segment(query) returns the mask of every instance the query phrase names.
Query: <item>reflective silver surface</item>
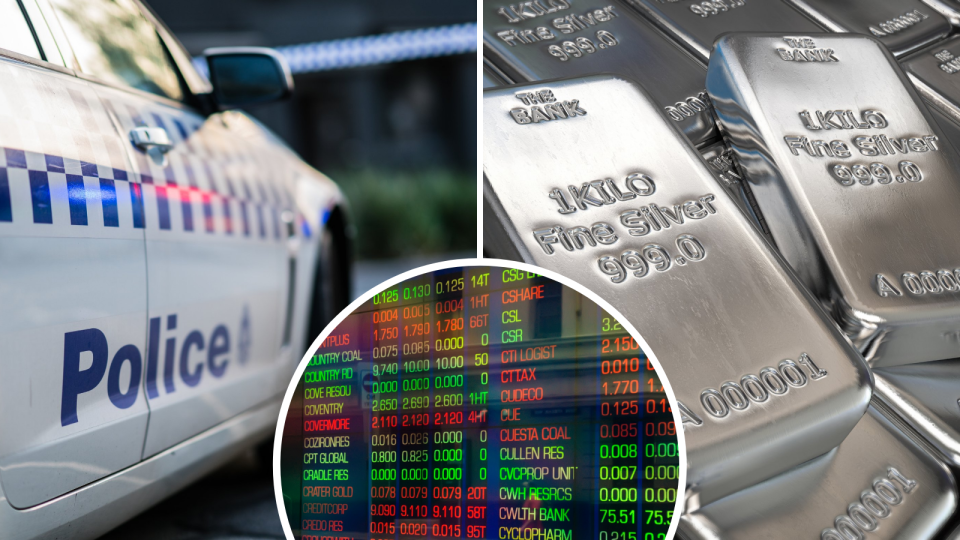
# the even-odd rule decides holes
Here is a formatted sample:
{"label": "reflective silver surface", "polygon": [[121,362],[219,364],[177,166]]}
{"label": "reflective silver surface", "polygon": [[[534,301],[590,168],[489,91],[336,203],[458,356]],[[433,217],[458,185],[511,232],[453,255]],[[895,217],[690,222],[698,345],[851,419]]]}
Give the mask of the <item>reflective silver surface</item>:
{"label": "reflective silver surface", "polygon": [[837,32],[848,32],[871,35],[878,38],[897,56],[908,53],[932,42],[947,36],[950,31],[950,22],[935,9],[919,0],[783,0],[796,6],[828,29]]}
{"label": "reflective silver surface", "polygon": [[490,62],[484,58],[483,65],[483,88],[486,88],[512,84],[509,78],[500,70]]}
{"label": "reflective silver surface", "polygon": [[752,193],[737,165],[732,152],[722,141],[700,150],[701,156],[721,185],[728,191],[744,213],[759,227],[768,241],[773,242],[769,234],[769,229]]}
{"label": "reflective silver surface", "polygon": [[514,231],[508,230],[504,225],[508,220],[493,191],[489,182],[484,179],[483,189],[484,193],[483,216],[483,248],[484,256],[517,261],[525,260],[520,251],[522,243]]}
{"label": "reflective silver surface", "polygon": [[694,144],[699,145],[718,138],[716,128],[703,97],[704,64],[681,50],[630,7],[615,0],[541,0],[516,4],[498,1],[483,0],[483,28],[484,56],[517,82],[563,78],[609,72],[648,84],[653,97],[668,113]]}
{"label": "reflective silver surface", "polygon": [[960,149],[960,124],[950,118],[932,106],[930,106],[929,109],[937,124],[943,132],[948,142],[951,143],[955,150]]}
{"label": "reflective silver surface", "polygon": [[960,25],[960,3],[956,0],[923,0],[923,2],[942,15],[953,25],[956,26]]}
{"label": "reflective silver surface", "polygon": [[946,468],[912,439],[906,435],[875,406],[871,406],[867,413],[838,448],[787,473],[681,517],[679,536],[688,540],[726,539],[731,540],[794,538],[841,540],[860,538],[880,540],[929,538],[939,530],[956,507],[956,485]]}
{"label": "reflective silver surface", "polygon": [[955,122],[960,122],[960,36],[954,36],[947,40],[935,44],[904,59],[901,65],[925,101]]}
{"label": "reflective silver surface", "polygon": [[687,508],[694,508],[772,476],[829,451],[843,440],[867,408],[872,384],[865,365],[712,174],[698,153],[663,115],[658,105],[637,85],[613,75],[487,90],[483,102],[485,207],[504,226],[504,240],[513,244],[524,261],[563,273],[607,299],[633,323],[658,357],[685,412],[684,425],[688,456]]}
{"label": "reflective silver surface", "polygon": [[[763,34],[730,34],[719,39],[708,69],[707,85],[726,139],[754,193],[780,251],[814,293],[833,309],[833,314],[870,363],[876,367],[960,357],[960,345],[954,337],[960,326],[960,244],[949,231],[960,229],[960,161],[892,57],[878,41],[868,36],[821,34],[806,37]],[[794,55],[807,55],[807,62],[785,60]]]}
{"label": "reflective silver surface", "polygon": [[698,0],[626,0],[633,6],[676,39],[686,48],[704,61],[708,60],[711,48],[718,35],[727,32],[752,31],[810,33],[824,30],[786,3],[778,1],[734,0],[722,0],[711,2],[702,2]]}
{"label": "reflective silver surface", "polygon": [[960,81],[956,72],[960,67],[960,60],[955,56],[960,55],[960,40],[956,37],[952,37],[908,56],[900,61],[900,64],[915,87],[942,131],[955,150],[960,148]]}
{"label": "reflective silver surface", "polygon": [[942,459],[960,468],[960,372],[960,360],[955,359],[875,370],[876,384],[876,395],[885,403],[898,412],[905,421],[935,447]]}

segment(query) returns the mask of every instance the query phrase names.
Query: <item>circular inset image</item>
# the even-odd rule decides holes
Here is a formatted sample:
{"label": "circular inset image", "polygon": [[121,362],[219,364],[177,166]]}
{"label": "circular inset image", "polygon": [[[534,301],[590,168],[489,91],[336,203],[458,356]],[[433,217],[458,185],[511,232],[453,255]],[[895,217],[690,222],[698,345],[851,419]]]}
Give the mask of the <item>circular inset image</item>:
{"label": "circular inset image", "polygon": [[529,265],[489,266],[473,259],[426,266],[389,281],[355,301],[324,330],[303,360],[286,394],[275,441],[274,474],[277,499],[287,537],[305,540],[343,539],[458,538],[530,540],[648,540],[673,538],[679,516],[686,466],[679,414],[672,391],[640,336],[602,300],[565,278]]}

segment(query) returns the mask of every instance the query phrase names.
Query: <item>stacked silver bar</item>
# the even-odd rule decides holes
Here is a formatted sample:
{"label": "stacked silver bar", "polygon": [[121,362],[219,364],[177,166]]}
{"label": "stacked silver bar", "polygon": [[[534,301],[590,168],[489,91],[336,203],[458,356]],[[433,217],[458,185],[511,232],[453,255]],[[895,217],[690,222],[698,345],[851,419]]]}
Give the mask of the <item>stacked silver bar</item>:
{"label": "stacked silver bar", "polygon": [[809,34],[801,37],[778,34],[731,34],[720,39],[714,47],[706,83],[727,142],[736,155],[780,251],[807,286],[827,306],[870,364],[877,367],[954,358],[960,351],[954,334],[960,323],[960,241],[931,231],[960,230],[960,160],[887,50],[879,41],[859,35]]}
{"label": "stacked silver bar", "polygon": [[484,56],[515,82],[555,79],[604,72],[616,72],[635,81],[656,74],[659,83],[649,88],[658,104],[676,109],[672,118],[694,144],[700,145],[717,140],[717,132],[703,95],[705,65],[679,49],[649,23],[627,6],[603,0],[539,0],[510,5],[497,1],[485,0],[483,18]]}
{"label": "stacked silver bar", "polygon": [[488,61],[484,59],[483,66],[483,88],[487,88],[506,85],[511,83],[510,79],[498,68]]}
{"label": "stacked silver bar", "polygon": [[[960,316],[960,242],[952,237],[960,221],[960,37],[950,37],[952,23],[960,23],[960,0],[869,1],[633,0],[594,3],[575,0],[539,0],[513,5],[484,2],[484,58],[513,80],[550,82],[486,91],[484,100],[485,250],[490,255],[523,260],[562,272],[604,296],[634,323],[657,354],[682,405],[689,456],[688,496],[679,534],[685,538],[932,538],[956,510],[957,487],[943,461],[960,469],[960,390]],[[792,350],[799,348],[828,376],[817,380],[804,370],[805,384],[778,396],[753,380],[767,354],[806,366]],[[709,89],[719,126],[698,105],[709,102],[698,88]],[[809,415],[813,388],[831,403]],[[560,115],[572,97],[586,114]],[[721,33],[758,31],[766,35],[730,35],[709,50]],[[691,83],[691,64],[711,69]],[[875,376],[876,392],[866,415],[862,413]],[[714,214],[695,195],[709,193]],[[808,326],[823,318],[824,309],[834,324]],[[860,350],[851,361],[847,338]],[[813,435],[792,438],[792,429]],[[840,36],[822,31],[866,34]]]}
{"label": "stacked silver bar", "polygon": [[831,31],[857,33],[875,36],[896,56],[901,56],[947,36],[951,29],[949,21],[921,0],[876,1],[872,0],[847,0],[840,2],[829,0],[786,0],[796,6]]}
{"label": "stacked silver bar", "polygon": [[[641,332],[662,363],[685,412],[689,507],[696,507],[772,477],[832,449],[844,439],[866,409],[871,389],[866,366],[729,196],[721,190],[705,164],[639,87],[621,78],[600,76],[486,91],[484,99],[484,165],[489,205],[509,230],[526,262],[554,269],[591,288],[616,306]],[[551,121],[533,121],[540,114],[555,116]]]}
{"label": "stacked silver bar", "polygon": [[892,416],[872,406],[839,447],[780,476],[692,512],[685,513],[681,518],[681,536],[692,539],[748,539],[803,538],[829,540],[847,540],[851,538],[894,538],[913,539],[932,538],[956,508],[956,485],[948,470],[892,420]]}
{"label": "stacked silver bar", "polygon": [[[765,31],[786,31],[792,33],[806,33],[822,31],[817,25],[787,5],[781,2],[753,2],[746,0],[726,0],[721,3],[704,5],[699,2],[684,2],[652,0],[628,0],[630,4],[648,16],[656,25],[664,30],[704,63],[709,60],[711,46],[720,32],[755,31],[761,28]],[[728,7],[723,9],[718,6]]]}

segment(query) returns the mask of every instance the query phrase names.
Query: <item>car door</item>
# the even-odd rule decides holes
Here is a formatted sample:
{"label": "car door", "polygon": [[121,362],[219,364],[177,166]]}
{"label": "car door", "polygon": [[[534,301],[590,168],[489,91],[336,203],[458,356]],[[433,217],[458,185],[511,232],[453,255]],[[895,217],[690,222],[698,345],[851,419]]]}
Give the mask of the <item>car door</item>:
{"label": "car door", "polygon": [[3,496],[15,509],[34,506],[140,461],[149,408],[140,386],[146,351],[147,287],[144,228],[139,185],[130,173],[110,117],[91,85],[73,74],[70,51],[60,52],[51,29],[34,0],[1,0],[0,5],[0,307],[0,482]]}
{"label": "car door", "polygon": [[[291,199],[276,186],[265,181],[278,171],[268,170],[262,158],[264,150],[234,133],[229,112],[204,117],[182,102],[186,96],[177,71],[151,23],[133,0],[52,0],[84,75],[98,81],[97,91],[107,110],[113,115],[131,170],[142,187],[148,293],[147,349],[144,354],[144,391],[151,411],[143,453],[145,459],[275,395],[275,366],[282,343],[288,288],[287,230],[280,221]],[[169,139],[170,145],[156,145],[158,138]]]}

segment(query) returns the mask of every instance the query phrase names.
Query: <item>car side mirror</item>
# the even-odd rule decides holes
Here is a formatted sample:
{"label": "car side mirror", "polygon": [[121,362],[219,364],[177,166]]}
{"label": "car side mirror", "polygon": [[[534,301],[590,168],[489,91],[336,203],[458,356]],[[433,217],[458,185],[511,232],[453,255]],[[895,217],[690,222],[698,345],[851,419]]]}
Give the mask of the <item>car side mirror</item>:
{"label": "car side mirror", "polygon": [[225,109],[279,100],[288,97],[293,92],[293,80],[286,60],[278,53],[272,49],[259,47],[225,47],[207,49],[203,53],[208,65],[210,79],[213,89],[212,96],[217,108]]}

